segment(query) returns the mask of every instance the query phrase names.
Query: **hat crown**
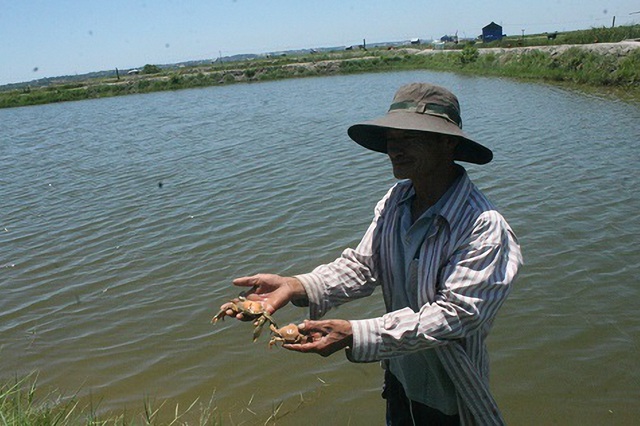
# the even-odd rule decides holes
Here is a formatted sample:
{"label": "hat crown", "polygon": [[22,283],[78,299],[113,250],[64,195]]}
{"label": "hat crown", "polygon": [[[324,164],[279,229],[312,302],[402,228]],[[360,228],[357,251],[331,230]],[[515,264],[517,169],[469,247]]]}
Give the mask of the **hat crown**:
{"label": "hat crown", "polygon": [[399,88],[395,95],[388,112],[398,111],[413,112],[421,114],[426,114],[443,118],[462,129],[462,123],[459,103],[456,96],[445,88],[427,83],[412,83]]}
{"label": "hat crown", "polygon": [[389,130],[415,131],[446,135],[457,138],[458,143],[454,155],[454,160],[469,162],[477,164],[486,164],[492,160],[493,154],[491,150],[470,138],[462,129],[462,123],[458,98],[448,90],[442,87],[427,83],[412,83],[400,87],[397,91],[388,112],[383,117],[349,126],[348,135],[356,142],[364,147],[378,152],[387,153],[387,136]]}

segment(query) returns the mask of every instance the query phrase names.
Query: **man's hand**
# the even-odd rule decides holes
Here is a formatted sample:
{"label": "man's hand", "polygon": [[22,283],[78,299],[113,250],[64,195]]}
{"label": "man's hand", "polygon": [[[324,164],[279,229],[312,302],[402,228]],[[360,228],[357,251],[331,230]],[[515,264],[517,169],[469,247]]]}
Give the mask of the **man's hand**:
{"label": "man's hand", "polygon": [[[258,274],[253,276],[237,278],[232,281],[234,285],[242,287],[252,287],[241,294],[249,300],[261,302],[266,312],[270,315],[293,300],[307,298],[306,293],[300,281],[292,277],[284,277],[273,274]],[[227,315],[243,320],[243,314],[235,314],[232,310],[227,310]]]}
{"label": "man's hand", "polygon": [[291,350],[301,352],[317,353],[324,357],[326,357],[340,350],[353,344],[353,339],[352,328],[350,322],[345,320],[325,320],[317,321],[305,320],[303,324],[299,325],[299,328],[302,333],[310,337],[311,342],[298,344],[286,344],[282,347]]}

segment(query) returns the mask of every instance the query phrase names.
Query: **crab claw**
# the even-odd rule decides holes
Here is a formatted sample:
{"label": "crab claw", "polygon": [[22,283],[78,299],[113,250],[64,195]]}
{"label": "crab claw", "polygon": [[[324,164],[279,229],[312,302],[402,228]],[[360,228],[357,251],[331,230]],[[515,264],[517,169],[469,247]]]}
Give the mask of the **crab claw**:
{"label": "crab claw", "polygon": [[264,316],[259,317],[254,323],[255,326],[253,336],[253,342],[256,342],[262,331],[264,324],[268,317]]}
{"label": "crab claw", "polygon": [[269,324],[272,325],[277,328],[277,325],[275,321],[268,313],[264,312],[263,315],[263,323],[265,318],[267,320],[271,323]]}
{"label": "crab claw", "polygon": [[278,327],[272,317],[268,313],[263,313],[254,323],[255,327],[253,335],[253,341],[256,341],[260,335],[264,326],[265,322],[269,321],[271,330]]}
{"label": "crab claw", "polygon": [[272,337],[269,342],[268,345],[269,349],[272,349],[274,345],[276,345],[278,341],[281,341],[281,339],[276,337]]}
{"label": "crab claw", "polygon": [[212,318],[211,323],[213,324],[217,323],[217,321],[221,319],[224,320],[224,318],[226,315],[226,310],[224,309],[222,309]]}
{"label": "crab claw", "polygon": [[231,302],[229,302],[222,305],[220,311],[212,318],[211,323],[215,324],[220,319],[224,320],[224,317],[227,316],[226,312],[230,310],[234,312],[234,314],[237,310],[235,303]]}
{"label": "crab claw", "polygon": [[271,331],[274,335],[271,338],[268,344],[268,345],[270,349],[279,341],[279,337],[276,335],[278,331],[278,329],[273,325],[275,324],[270,324],[270,327],[269,327]]}

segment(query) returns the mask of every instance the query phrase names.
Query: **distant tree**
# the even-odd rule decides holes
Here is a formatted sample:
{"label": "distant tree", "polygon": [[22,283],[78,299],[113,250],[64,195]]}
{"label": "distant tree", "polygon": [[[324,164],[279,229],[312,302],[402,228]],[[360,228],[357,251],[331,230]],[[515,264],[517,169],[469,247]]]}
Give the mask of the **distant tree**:
{"label": "distant tree", "polygon": [[161,72],[161,69],[157,66],[148,64],[143,67],[142,72],[144,74],[156,74]]}

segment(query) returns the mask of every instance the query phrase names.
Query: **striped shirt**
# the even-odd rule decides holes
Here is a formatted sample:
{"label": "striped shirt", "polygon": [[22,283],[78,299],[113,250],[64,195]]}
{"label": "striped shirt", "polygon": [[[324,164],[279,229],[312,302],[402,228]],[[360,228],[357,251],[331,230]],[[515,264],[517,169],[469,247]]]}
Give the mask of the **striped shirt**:
{"label": "striped shirt", "polygon": [[[458,178],[438,201],[427,209],[418,219],[413,221],[411,207],[416,195],[414,189],[410,190],[398,204],[400,223],[396,228],[399,233],[395,238],[396,242],[392,273],[395,283],[391,297],[392,305],[390,311],[408,307],[417,312],[420,308],[417,295],[418,285],[418,270],[420,250],[433,221],[454,191]],[[386,366],[402,384],[407,398],[438,410],[447,415],[456,415],[458,411],[455,388],[433,348],[392,357]]]}
{"label": "striped shirt", "polygon": [[391,310],[394,279],[392,272],[400,220],[398,204],[412,188],[411,181],[399,181],[376,205],[374,218],[362,240],[355,249],[347,249],[334,262],[317,267],[310,273],[297,276],[307,292],[311,319],[323,317],[332,308],[354,299],[371,295],[377,286],[381,286],[387,312],[382,317],[350,321],[353,329],[353,344],[346,354],[352,362],[373,362],[428,349],[434,350],[455,386],[459,413],[463,424],[504,424],[503,419],[489,389],[489,362],[486,345],[486,339],[496,314],[506,298],[523,260],[516,237],[503,217],[470,180],[465,171],[448,199],[434,220],[420,249],[417,294],[420,308],[417,312],[409,308]]}

